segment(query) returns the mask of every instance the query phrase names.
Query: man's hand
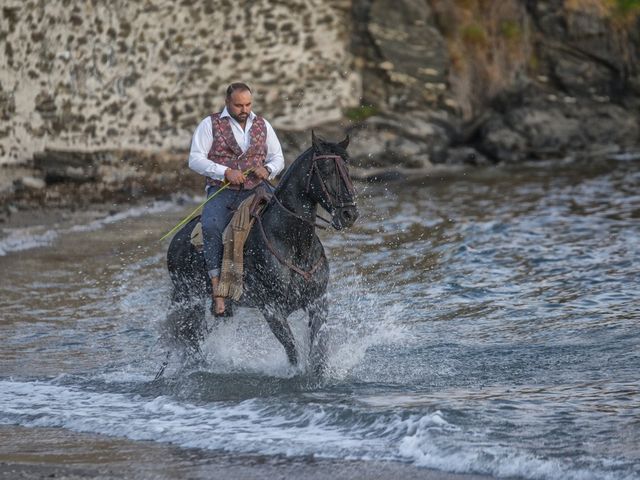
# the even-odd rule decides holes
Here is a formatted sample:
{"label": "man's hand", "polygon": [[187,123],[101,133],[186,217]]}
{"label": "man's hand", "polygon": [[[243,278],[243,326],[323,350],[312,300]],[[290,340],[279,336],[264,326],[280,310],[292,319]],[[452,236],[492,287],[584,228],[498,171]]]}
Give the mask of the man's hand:
{"label": "man's hand", "polygon": [[259,180],[266,180],[269,178],[270,174],[269,170],[265,167],[257,167],[253,172]]}
{"label": "man's hand", "polygon": [[246,179],[245,175],[239,170],[234,170],[230,168],[226,168],[224,175],[225,179],[232,185],[240,185],[244,183]]}

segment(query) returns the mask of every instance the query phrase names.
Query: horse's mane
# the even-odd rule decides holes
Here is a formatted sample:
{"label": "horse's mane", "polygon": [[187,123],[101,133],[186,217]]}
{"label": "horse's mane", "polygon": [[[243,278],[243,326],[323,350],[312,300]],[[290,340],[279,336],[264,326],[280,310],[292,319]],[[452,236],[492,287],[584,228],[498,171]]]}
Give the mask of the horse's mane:
{"label": "horse's mane", "polygon": [[275,189],[277,193],[286,182],[291,175],[293,171],[295,171],[299,168],[299,164],[305,161],[311,154],[313,150],[313,147],[310,147],[299,155],[294,161],[286,170],[280,179]]}
{"label": "horse's mane", "polygon": [[[289,177],[299,168],[300,164],[307,160],[313,153],[313,145],[299,155],[289,167],[282,176],[275,190],[275,193],[279,191],[282,185],[285,185]],[[321,148],[323,154],[332,154],[339,155],[347,161],[349,158],[347,150],[336,143],[326,141],[320,137],[316,137],[317,143]]]}

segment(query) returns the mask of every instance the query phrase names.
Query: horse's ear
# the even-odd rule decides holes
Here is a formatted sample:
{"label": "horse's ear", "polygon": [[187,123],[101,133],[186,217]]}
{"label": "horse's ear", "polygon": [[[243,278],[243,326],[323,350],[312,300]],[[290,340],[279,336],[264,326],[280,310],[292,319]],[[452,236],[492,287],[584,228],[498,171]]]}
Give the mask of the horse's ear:
{"label": "horse's ear", "polygon": [[316,153],[320,153],[322,150],[321,146],[321,142],[317,136],[315,134],[313,130],[311,132],[312,147]]}
{"label": "horse's ear", "polygon": [[348,133],[345,138],[340,142],[337,144],[341,147],[346,150],[349,144],[350,139]]}

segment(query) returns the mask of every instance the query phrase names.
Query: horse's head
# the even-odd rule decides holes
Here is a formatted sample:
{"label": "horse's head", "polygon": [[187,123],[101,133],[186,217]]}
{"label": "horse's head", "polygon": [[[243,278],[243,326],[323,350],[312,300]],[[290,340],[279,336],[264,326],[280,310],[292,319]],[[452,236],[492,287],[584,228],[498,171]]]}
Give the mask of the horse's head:
{"label": "horse's head", "polygon": [[359,215],[356,204],[356,193],[347,168],[349,157],[346,151],[349,141],[348,136],[339,143],[326,142],[315,136],[312,131],[312,151],[311,168],[307,180],[307,191],[332,217],[331,225],[337,230],[352,226]]}

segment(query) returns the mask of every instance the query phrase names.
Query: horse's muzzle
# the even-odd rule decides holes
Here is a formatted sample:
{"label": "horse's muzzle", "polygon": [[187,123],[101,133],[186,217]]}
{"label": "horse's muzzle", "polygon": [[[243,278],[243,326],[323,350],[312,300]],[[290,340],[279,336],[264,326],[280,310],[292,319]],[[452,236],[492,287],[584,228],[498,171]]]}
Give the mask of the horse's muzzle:
{"label": "horse's muzzle", "polygon": [[349,205],[351,206],[340,207],[336,209],[332,219],[331,225],[337,230],[350,227],[354,224],[359,215],[358,208],[354,205]]}

